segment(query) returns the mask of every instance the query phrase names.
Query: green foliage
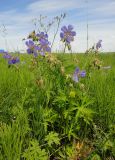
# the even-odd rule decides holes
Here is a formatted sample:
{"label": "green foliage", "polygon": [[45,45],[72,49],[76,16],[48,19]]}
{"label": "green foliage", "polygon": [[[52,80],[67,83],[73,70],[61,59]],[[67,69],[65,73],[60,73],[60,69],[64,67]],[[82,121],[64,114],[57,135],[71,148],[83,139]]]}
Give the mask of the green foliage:
{"label": "green foliage", "polygon": [[83,118],[86,124],[90,124],[90,121],[91,123],[93,119],[92,114],[93,116],[93,111],[90,109],[82,107],[81,106],[78,110],[76,117],[77,119],[79,115],[80,118]]}
{"label": "green foliage", "polygon": [[28,148],[27,148],[23,154],[24,159],[27,160],[48,160],[48,156],[45,150],[46,149],[41,149],[39,145],[37,140],[31,140]]}
{"label": "green foliage", "polygon": [[53,144],[59,145],[60,144],[60,140],[57,133],[51,132],[46,136],[45,140],[48,144],[50,148]]}
{"label": "green foliage", "polygon": [[98,154],[94,154],[92,158],[90,159],[93,160],[101,160],[100,156]]}
{"label": "green foliage", "polygon": [[[8,67],[4,60],[0,59],[1,74],[0,79],[0,122],[0,139],[1,151],[0,160],[20,160],[22,159],[33,160],[64,159],[69,159],[83,157],[82,159],[90,159],[94,160],[110,158],[115,158],[115,108],[115,101],[114,92],[115,88],[114,81],[115,77],[114,55],[100,55],[98,58],[102,61],[104,65],[112,65],[111,70],[98,69],[97,67],[89,67],[94,58],[92,55],[66,55],[46,55],[46,57],[33,58],[22,54],[20,58],[25,61],[24,65],[20,64],[17,66]],[[71,77],[76,66],[84,69],[85,68],[87,72],[86,78],[80,80],[79,84],[74,82]],[[85,143],[87,140],[89,144]],[[90,151],[89,153],[86,148]]]}
{"label": "green foliage", "polygon": [[1,142],[0,140],[1,146],[1,150],[3,157],[2,159],[6,159],[11,160],[20,159],[21,157],[21,155],[24,143],[25,143],[25,139],[27,135],[29,130],[30,130],[28,125],[28,121],[26,111],[25,113],[21,106],[18,107],[20,108],[16,108],[14,112],[15,112],[16,119],[11,121],[13,122],[9,125],[5,124],[6,123],[1,123],[0,136]]}

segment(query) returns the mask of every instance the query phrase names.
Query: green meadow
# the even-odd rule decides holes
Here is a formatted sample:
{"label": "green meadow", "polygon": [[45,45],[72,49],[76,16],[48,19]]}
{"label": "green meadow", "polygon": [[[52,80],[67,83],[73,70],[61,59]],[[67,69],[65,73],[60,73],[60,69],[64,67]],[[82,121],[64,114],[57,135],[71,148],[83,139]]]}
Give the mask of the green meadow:
{"label": "green meadow", "polygon": [[[100,54],[96,57],[92,54],[87,55],[85,54],[51,54],[44,56],[46,57],[39,56],[35,58],[31,55],[24,54],[19,56],[21,60],[19,64],[12,65],[8,65],[6,60],[0,54],[0,148],[1,152],[0,157],[1,160],[115,160],[115,53],[108,54]],[[77,67],[86,71],[86,75],[84,78],[80,77],[78,83],[74,82],[72,76],[76,68]]]}

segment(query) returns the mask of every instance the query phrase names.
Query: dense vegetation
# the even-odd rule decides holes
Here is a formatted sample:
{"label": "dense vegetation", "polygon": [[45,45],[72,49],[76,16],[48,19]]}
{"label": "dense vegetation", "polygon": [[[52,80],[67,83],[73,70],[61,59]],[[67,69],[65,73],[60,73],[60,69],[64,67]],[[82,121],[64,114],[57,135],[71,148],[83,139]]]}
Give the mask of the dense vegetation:
{"label": "dense vegetation", "polygon": [[[21,62],[18,64],[8,65],[5,59],[0,55],[0,110],[0,137],[1,149],[0,160],[43,160],[53,159],[67,160],[65,159],[74,160],[115,160],[115,80],[115,62],[114,64],[115,54],[104,54],[96,56],[92,54],[87,55],[83,54],[57,54],[59,55],[50,54],[45,56],[39,56],[36,58],[30,55],[20,55]],[[72,77],[76,67],[86,71],[86,77],[80,78],[77,84],[72,78]],[[104,66],[109,66],[110,64],[111,68],[102,67]]]}

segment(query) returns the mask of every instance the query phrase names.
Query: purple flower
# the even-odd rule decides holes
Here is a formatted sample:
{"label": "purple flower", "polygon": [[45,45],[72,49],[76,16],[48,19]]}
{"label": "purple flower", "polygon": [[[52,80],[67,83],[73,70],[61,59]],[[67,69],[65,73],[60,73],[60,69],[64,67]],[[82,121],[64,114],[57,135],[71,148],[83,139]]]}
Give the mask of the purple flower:
{"label": "purple flower", "polygon": [[79,82],[79,77],[85,77],[86,76],[86,72],[84,71],[79,71],[81,70],[77,67],[75,70],[75,71],[72,78],[74,80],[72,81]]}
{"label": "purple flower", "polygon": [[18,57],[12,57],[12,58],[8,60],[8,63],[9,65],[19,63],[20,61]]}
{"label": "purple flower", "polygon": [[42,50],[40,53],[40,55],[45,56],[45,54]]}
{"label": "purple flower", "polygon": [[74,80],[72,81],[79,82],[78,75],[74,73],[72,79]]}
{"label": "purple flower", "polygon": [[31,40],[27,41],[26,40],[26,45],[29,47],[33,47],[34,46],[34,42]]}
{"label": "purple flower", "polygon": [[40,34],[39,32],[36,36],[40,39],[38,40],[47,39],[48,39],[48,35],[46,33],[42,32]]}
{"label": "purple flower", "polygon": [[46,33],[42,32],[41,32],[36,35],[38,38],[38,45],[37,45],[31,40],[27,41],[26,44],[28,48],[27,51],[28,54],[33,54],[35,58],[36,57],[39,55],[37,54],[39,54],[43,56],[46,54],[44,53],[51,52],[50,42],[48,40],[48,35]]}
{"label": "purple flower", "polygon": [[8,63],[9,65],[19,63],[17,62],[21,62],[20,61],[18,57],[14,57],[7,53],[5,53],[3,57],[3,58],[8,59]]}
{"label": "purple flower", "polygon": [[32,40],[28,40],[30,41],[26,41],[26,44],[28,48],[27,51],[28,54],[34,54],[35,58],[37,55],[37,51],[41,50],[40,49],[37,45],[36,46]]}
{"label": "purple flower", "polygon": [[103,40],[99,40],[96,44],[96,48],[97,50],[102,47],[102,43],[101,45],[102,41]]}
{"label": "purple flower", "polygon": [[12,57],[10,54],[6,53],[2,56],[4,57],[2,58],[9,59]]}
{"label": "purple flower", "polygon": [[49,52],[50,54],[51,50],[51,49],[49,45],[50,45],[50,42],[49,41],[45,39],[42,39],[39,41],[40,45],[39,43],[40,49],[40,54],[43,55],[47,52]]}
{"label": "purple flower", "polygon": [[61,28],[62,33],[61,31],[60,36],[61,40],[65,42],[70,44],[70,42],[74,41],[74,36],[76,36],[76,32],[74,31],[73,30],[73,26],[72,25],[68,25],[68,27],[64,26]]}
{"label": "purple flower", "polygon": [[81,71],[80,74],[81,77],[85,77],[86,76],[86,72],[85,71]]}

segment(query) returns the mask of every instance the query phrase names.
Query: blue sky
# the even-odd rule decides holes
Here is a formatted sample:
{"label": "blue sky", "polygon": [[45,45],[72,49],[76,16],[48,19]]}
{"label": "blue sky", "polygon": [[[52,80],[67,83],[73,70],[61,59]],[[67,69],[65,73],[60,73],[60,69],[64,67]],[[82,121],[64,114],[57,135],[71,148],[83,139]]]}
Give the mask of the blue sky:
{"label": "blue sky", "polygon": [[[67,24],[65,25],[72,24],[77,34],[77,35],[74,42],[72,43],[73,51],[79,52],[84,51],[85,51],[86,47],[86,31],[87,9],[87,0],[17,0],[0,0],[0,48],[4,48],[8,50],[12,50],[14,51],[18,49],[19,51],[26,49],[25,46],[24,42],[22,40],[28,33],[29,32],[34,29],[34,25],[32,23],[32,19],[35,18],[39,17],[40,14],[45,15],[47,15],[50,19],[64,12],[66,12],[67,16],[65,20],[63,21],[62,25]],[[102,51],[115,51],[115,0],[88,0],[88,9],[89,31],[89,46],[91,46],[95,43],[100,39],[104,40],[103,41],[103,46]],[[56,49],[58,50],[62,44],[61,43],[59,37],[59,33],[56,40],[56,44],[54,46],[54,50]],[[53,33],[53,28],[50,34],[49,40],[52,41]],[[6,29],[5,33],[3,33],[4,29],[3,24],[4,24]]]}

